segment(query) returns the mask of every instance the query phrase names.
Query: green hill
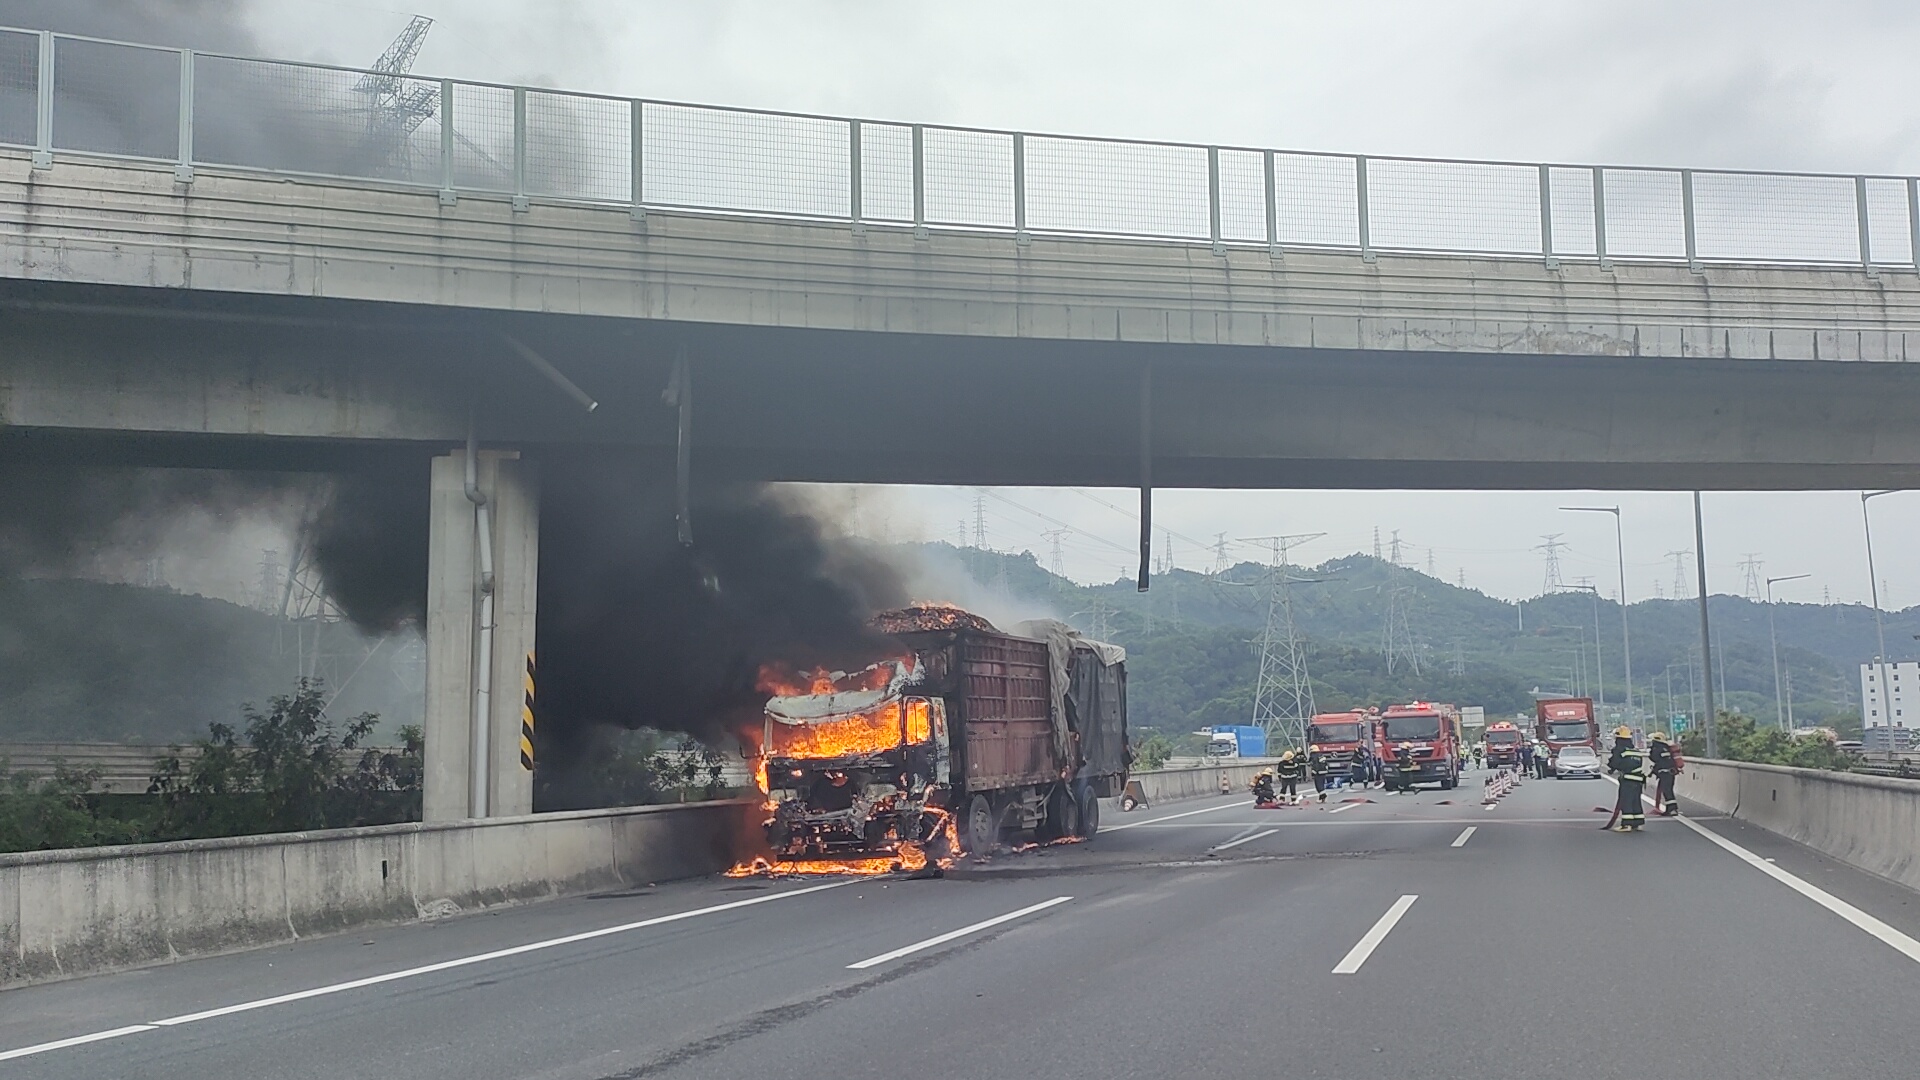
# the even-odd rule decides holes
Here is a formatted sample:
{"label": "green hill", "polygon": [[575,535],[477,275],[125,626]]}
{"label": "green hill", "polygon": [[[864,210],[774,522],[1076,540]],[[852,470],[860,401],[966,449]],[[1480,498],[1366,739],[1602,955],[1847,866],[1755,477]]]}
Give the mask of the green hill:
{"label": "green hill", "polygon": [[[1316,702],[1322,710],[1415,697],[1484,706],[1491,715],[1531,709],[1533,691],[1566,692],[1582,659],[1591,682],[1596,617],[1602,677],[1609,703],[1620,704],[1624,687],[1620,606],[1584,591],[1556,593],[1514,604],[1358,553],[1291,571],[1295,621],[1306,642]],[[1250,714],[1258,657],[1255,643],[1266,619],[1266,566],[1245,562],[1213,576],[1180,569],[1154,578],[1149,593],[1139,593],[1130,577],[1090,587],[1055,578],[1028,552],[1013,554],[957,549],[944,543],[925,546],[968,567],[976,581],[1004,591],[1012,603],[1047,604],[1086,632],[1102,626],[1107,637],[1129,648],[1135,722],[1174,733],[1210,723],[1243,722]],[[1863,605],[1782,604],[1774,608],[1783,668],[1792,680],[1795,721],[1857,727],[1857,666],[1876,652],[1872,611]],[[1636,704],[1666,703],[1669,683],[1682,711],[1687,707],[1688,660],[1698,666],[1698,608],[1694,601],[1645,600],[1629,606]],[[1727,705],[1770,722],[1775,693],[1765,605],[1718,594],[1708,602],[1715,636],[1716,687],[1724,685]],[[1418,675],[1403,660],[1388,674],[1382,647],[1389,594],[1399,590],[1420,671]],[[1920,607],[1883,614],[1890,653],[1908,657],[1920,625]]]}

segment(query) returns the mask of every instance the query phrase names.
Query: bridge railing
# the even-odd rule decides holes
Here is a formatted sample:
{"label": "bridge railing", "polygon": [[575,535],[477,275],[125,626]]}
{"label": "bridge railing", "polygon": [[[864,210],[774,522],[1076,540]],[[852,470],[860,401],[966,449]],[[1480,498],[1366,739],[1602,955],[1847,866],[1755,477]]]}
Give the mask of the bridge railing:
{"label": "bridge railing", "polygon": [[56,155],[98,155],[171,163],[184,184],[200,166],[353,179],[434,189],[450,204],[466,193],[510,198],[517,209],[544,201],[624,205],[637,217],[655,208],[938,230],[1089,236],[1209,244],[1216,255],[1238,248],[1347,250],[1369,261],[1380,251],[1599,261],[1911,267],[1920,255],[1920,192],[1913,177],[1598,166],[1350,155],[1038,134],[695,105],[259,59],[0,27],[0,143],[30,150],[35,165],[50,168]]}

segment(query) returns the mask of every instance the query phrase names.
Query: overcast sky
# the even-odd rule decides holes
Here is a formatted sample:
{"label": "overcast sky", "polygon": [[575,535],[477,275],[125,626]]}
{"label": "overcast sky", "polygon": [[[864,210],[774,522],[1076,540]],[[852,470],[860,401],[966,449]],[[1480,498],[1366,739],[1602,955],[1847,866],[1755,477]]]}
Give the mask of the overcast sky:
{"label": "overcast sky", "polygon": [[[1920,45],[1920,5],[1911,1],[1653,0],[1310,3],[1246,0],[915,3],[910,0],[401,0],[259,0],[247,8],[254,33],[273,55],[368,64],[414,10],[438,19],[416,66],[420,73],[530,83],[630,95],[979,126],[1389,154],[1840,171],[1920,172],[1920,99],[1904,88]],[[1610,518],[1557,512],[1558,505],[1619,503],[1626,508],[1628,597],[1672,589],[1671,550],[1692,547],[1691,502],[1685,494],[1162,492],[1157,519],[1192,540],[1325,531],[1297,555],[1310,562],[1372,547],[1373,528],[1401,531],[1404,559],[1424,569],[1430,547],[1438,573],[1504,597],[1535,595],[1544,582],[1542,534],[1565,534],[1564,575],[1616,588]],[[1795,600],[1864,599],[1868,591],[1856,494],[1707,495],[1708,566],[1712,591],[1742,591],[1741,557],[1757,551],[1768,575],[1812,573],[1777,590]],[[1131,557],[1134,521],[1078,492],[1008,491],[988,501],[988,543],[1049,556],[1048,516],[1073,528],[1062,544],[1069,571],[1081,579],[1111,579]],[[1920,603],[1920,493],[1875,500],[1879,568],[1895,607]],[[948,538],[973,514],[973,491],[894,494],[872,515],[896,534]],[[1213,556],[1176,537],[1180,565],[1204,569]],[[1130,507],[1131,492],[1102,492],[1096,498]]]}

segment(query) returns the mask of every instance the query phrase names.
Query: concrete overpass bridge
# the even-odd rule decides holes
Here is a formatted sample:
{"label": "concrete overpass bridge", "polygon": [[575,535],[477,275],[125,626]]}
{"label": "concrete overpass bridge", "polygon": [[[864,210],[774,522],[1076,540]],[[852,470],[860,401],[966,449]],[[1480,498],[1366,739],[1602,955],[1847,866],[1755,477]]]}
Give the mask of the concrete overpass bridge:
{"label": "concrete overpass bridge", "polygon": [[[477,426],[503,589],[494,683],[513,687],[533,639],[540,455],[618,447],[669,464],[690,455],[694,478],[1121,486],[1758,489],[1920,484],[1920,290],[1915,179],[1369,157],[1083,138],[753,111],[411,77],[0,29],[0,442],[11,453],[116,455],[125,462],[326,469],[368,458],[433,457],[429,699],[430,815],[524,808],[514,695],[495,702],[492,802],[454,747],[467,729],[478,549],[457,446]],[[690,427],[659,396],[682,359],[699,404]]]}

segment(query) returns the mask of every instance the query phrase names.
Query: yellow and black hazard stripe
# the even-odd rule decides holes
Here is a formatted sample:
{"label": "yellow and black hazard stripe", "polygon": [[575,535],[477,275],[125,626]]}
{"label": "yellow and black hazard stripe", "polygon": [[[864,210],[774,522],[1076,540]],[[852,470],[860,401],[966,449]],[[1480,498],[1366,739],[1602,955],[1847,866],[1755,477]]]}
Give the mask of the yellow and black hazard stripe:
{"label": "yellow and black hazard stripe", "polygon": [[535,691],[535,661],[533,652],[528,652],[523,682],[523,703],[520,736],[520,762],[524,770],[533,771],[534,767]]}

